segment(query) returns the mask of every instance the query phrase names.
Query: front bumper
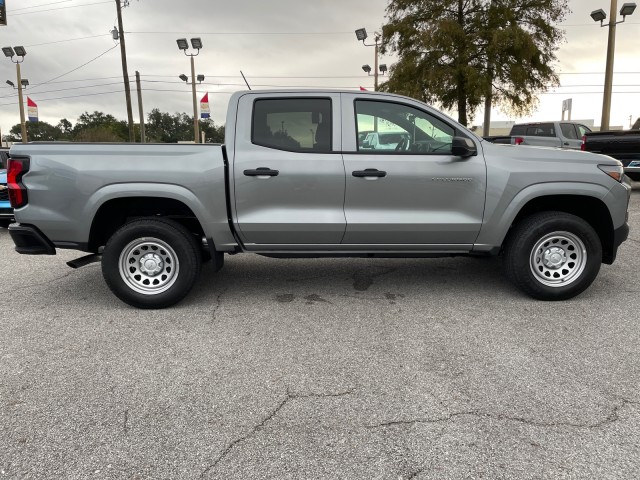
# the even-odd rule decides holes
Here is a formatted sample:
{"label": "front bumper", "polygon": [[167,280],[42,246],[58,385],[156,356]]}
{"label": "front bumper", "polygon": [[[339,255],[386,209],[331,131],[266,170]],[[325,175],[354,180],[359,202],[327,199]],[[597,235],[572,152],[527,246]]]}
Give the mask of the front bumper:
{"label": "front bumper", "polygon": [[618,249],[621,244],[628,239],[630,229],[629,225],[626,221],[622,226],[614,230],[613,235],[613,243],[612,248],[610,254],[605,254],[603,259],[603,263],[611,265],[615,261],[617,254]]}
{"label": "front bumper", "polygon": [[22,224],[11,224],[9,227],[9,233],[15,245],[15,251],[21,254],[36,255],[56,255],[56,250],[54,244],[39,230],[34,226]]}

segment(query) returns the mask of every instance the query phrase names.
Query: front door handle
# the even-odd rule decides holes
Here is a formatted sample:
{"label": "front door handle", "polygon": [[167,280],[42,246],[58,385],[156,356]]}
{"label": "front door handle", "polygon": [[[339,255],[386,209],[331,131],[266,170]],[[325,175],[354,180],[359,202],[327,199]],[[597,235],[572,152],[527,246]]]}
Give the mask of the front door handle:
{"label": "front door handle", "polygon": [[363,178],[364,177],[384,177],[387,175],[387,171],[382,171],[375,169],[364,169],[366,170],[357,171],[353,171],[352,174],[355,177]]}
{"label": "front door handle", "polygon": [[261,168],[253,169],[248,169],[243,172],[245,176],[276,176],[280,175],[278,170],[273,170],[269,168],[265,167],[259,167]]}

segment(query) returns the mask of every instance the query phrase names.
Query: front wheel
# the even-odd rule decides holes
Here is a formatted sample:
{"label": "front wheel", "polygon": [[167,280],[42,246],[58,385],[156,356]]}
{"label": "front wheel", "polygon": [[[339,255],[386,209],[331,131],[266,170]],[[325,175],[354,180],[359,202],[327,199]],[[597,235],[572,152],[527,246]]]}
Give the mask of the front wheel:
{"label": "front wheel", "polygon": [[504,252],[504,267],[506,275],[513,283],[526,293],[535,298],[543,300],[562,300],[571,298],[581,293],[589,287],[598,274],[602,260],[602,245],[599,237],[593,228],[582,218],[562,212],[542,212],[530,216],[515,226],[507,241]]}
{"label": "front wheel", "polygon": [[106,244],[102,258],[102,272],[108,286],[117,297],[130,305],[140,308],[165,308],[182,300],[192,288],[200,271],[202,261],[199,247],[188,230],[180,224],[171,220],[160,218],[146,218],[127,223],[117,231]]}

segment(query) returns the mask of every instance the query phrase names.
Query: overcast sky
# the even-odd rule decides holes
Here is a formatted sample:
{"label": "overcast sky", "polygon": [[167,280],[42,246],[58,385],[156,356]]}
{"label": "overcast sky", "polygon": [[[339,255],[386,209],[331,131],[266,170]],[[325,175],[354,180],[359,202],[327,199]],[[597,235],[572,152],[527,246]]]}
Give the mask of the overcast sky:
{"label": "overcast sky", "polygon": [[[192,113],[190,88],[177,77],[181,74],[190,74],[189,59],[177,49],[176,38],[200,36],[204,46],[196,60],[196,74],[204,74],[207,80],[198,86],[199,98],[208,90],[213,118],[218,123],[224,123],[229,93],[245,88],[239,70],[244,72],[253,88],[266,88],[287,86],[373,89],[373,78],[363,73],[361,66],[366,63],[373,65],[374,49],[365,47],[355,39],[354,30],[363,26],[371,34],[385,22],[386,0],[238,0],[228,1],[206,0],[132,0],[123,12],[129,74],[133,78],[137,69],[141,75],[145,113],[156,107],[163,111]],[[31,82],[26,92],[38,105],[40,119],[55,124],[63,117],[74,123],[82,112],[98,110],[126,119],[120,50],[108,32],[117,26],[115,0],[6,0],[8,25],[0,28],[0,46],[25,45],[27,55],[22,66],[22,76]],[[609,12],[608,0],[569,0],[572,12],[564,23],[566,42],[561,48],[557,68],[561,75],[562,88],[541,96],[539,108],[532,116],[524,119],[511,117],[495,110],[492,120],[544,120],[560,118],[562,99],[573,98],[573,119],[594,119],[597,126],[600,122],[607,38],[607,28],[601,28],[591,20],[588,13],[600,7]],[[640,35],[640,10],[617,28],[616,59],[611,124],[629,127],[629,116],[640,117],[640,57],[638,47]],[[3,56],[0,60],[0,124],[3,134],[19,121],[17,96],[4,80],[16,80],[15,66]],[[134,119],[138,121],[137,99],[133,82]],[[483,112],[478,110],[472,124],[481,125]],[[381,57],[381,63],[393,64],[393,57]]]}

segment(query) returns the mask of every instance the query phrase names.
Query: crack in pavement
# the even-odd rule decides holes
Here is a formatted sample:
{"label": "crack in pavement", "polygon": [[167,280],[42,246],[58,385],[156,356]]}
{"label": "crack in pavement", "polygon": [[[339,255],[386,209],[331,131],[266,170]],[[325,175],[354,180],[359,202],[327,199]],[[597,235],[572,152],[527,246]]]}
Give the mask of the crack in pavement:
{"label": "crack in pavement", "polygon": [[230,287],[227,287],[221,291],[217,296],[215,302],[216,300],[216,303],[213,309],[211,319],[211,323],[215,323],[217,313],[220,308],[222,304],[222,296],[228,292],[229,288]]}
{"label": "crack in pavement", "polygon": [[65,274],[43,282],[38,283],[34,283],[23,286],[16,286],[9,290],[4,291],[0,291],[0,296],[7,294],[30,289],[40,286],[47,285],[49,284],[65,278],[73,274],[78,270],[72,269],[71,271]]}
{"label": "crack in pavement", "polygon": [[124,418],[123,421],[123,429],[125,434],[128,434],[129,430],[128,422],[129,418],[129,410],[127,409],[125,409],[123,413]]}
{"label": "crack in pavement", "polygon": [[632,401],[622,400],[619,405],[615,405],[607,417],[600,421],[592,424],[582,423],[560,422],[542,422],[522,417],[511,416],[502,414],[493,414],[474,410],[468,411],[455,412],[443,417],[428,419],[412,419],[388,421],[373,425],[367,425],[364,427],[372,429],[403,425],[426,424],[436,424],[450,421],[458,417],[465,416],[469,416],[522,423],[527,425],[546,428],[555,427],[585,428],[589,429],[598,428],[611,424],[619,420],[619,410],[628,405],[637,403]]}
{"label": "crack in pavement", "polygon": [[207,473],[213,469],[233,450],[235,446],[251,438],[261,430],[266,424],[270,422],[289,401],[297,399],[316,398],[327,398],[340,397],[350,395],[356,391],[355,387],[345,391],[334,393],[319,393],[301,394],[291,393],[287,387],[286,395],[271,412],[266,415],[263,419],[246,434],[233,440],[212,463],[207,466],[200,475],[200,478],[204,478]]}

